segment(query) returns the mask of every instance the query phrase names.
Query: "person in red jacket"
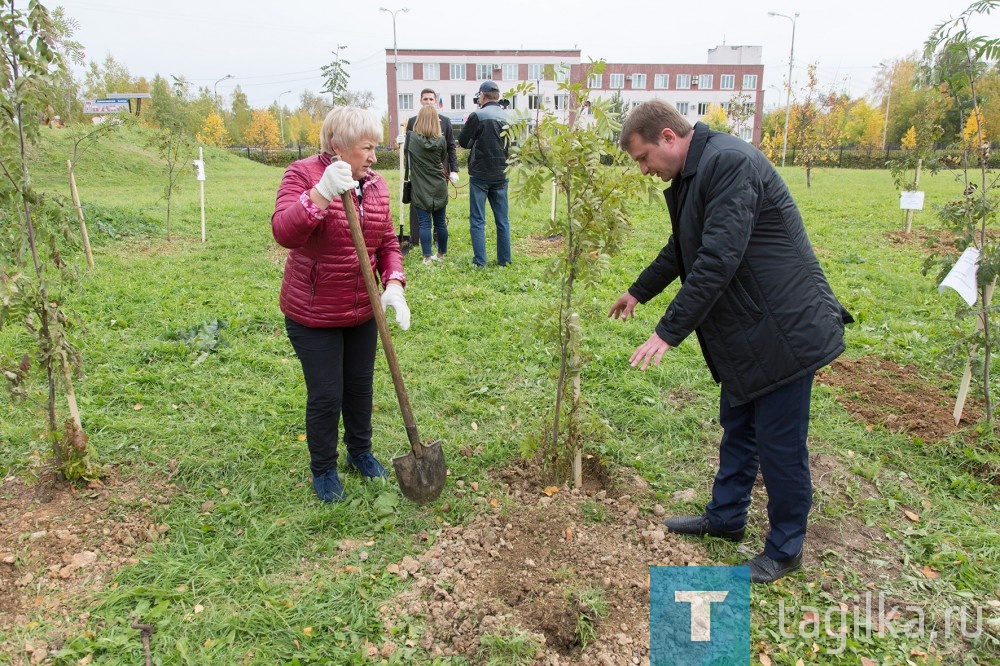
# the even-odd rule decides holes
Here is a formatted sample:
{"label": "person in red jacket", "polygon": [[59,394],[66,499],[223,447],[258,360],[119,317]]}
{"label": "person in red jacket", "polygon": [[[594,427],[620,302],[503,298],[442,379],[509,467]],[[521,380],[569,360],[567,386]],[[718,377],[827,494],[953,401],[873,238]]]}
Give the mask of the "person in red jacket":
{"label": "person in red jacket", "polygon": [[302,365],[307,390],[306,431],[314,490],[323,502],[341,501],[345,496],[337,471],[339,428],[342,415],[348,467],[371,479],[388,477],[387,471],[371,452],[373,379],[378,331],[352,239],[341,195],[348,192],[357,210],[371,265],[383,283],[382,308],[393,307],[396,321],[404,331],[409,328],[410,314],[404,295],[405,279],[402,254],[394,232],[386,180],[370,167],[376,162],[375,148],[382,135],[381,122],[369,111],[351,107],[336,107],[326,116],[320,132],[321,153],[290,164],[281,181],[271,222],[274,239],[288,251],[279,299],[290,341]]}

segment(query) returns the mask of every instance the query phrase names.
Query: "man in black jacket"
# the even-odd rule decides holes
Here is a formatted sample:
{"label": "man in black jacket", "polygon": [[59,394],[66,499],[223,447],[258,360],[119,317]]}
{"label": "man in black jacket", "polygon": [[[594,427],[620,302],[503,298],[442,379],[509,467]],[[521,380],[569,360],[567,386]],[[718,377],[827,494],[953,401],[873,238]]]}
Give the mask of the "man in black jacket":
{"label": "man in black jacket", "polygon": [[470,232],[473,249],[473,265],[481,267],[486,266],[485,233],[485,203],[488,198],[493,213],[497,231],[497,262],[501,267],[511,264],[510,231],[508,215],[508,180],[506,176],[506,162],[508,154],[508,143],[502,133],[508,121],[508,115],[499,102],[500,92],[497,83],[488,80],[482,83],[479,90],[479,110],[469,115],[458,138],[461,147],[470,149],[468,164],[470,199]]}
{"label": "man in black jacket", "polygon": [[[444,136],[447,148],[449,179],[453,184],[457,185],[459,181],[457,152],[451,120],[445,115],[438,113],[443,137]],[[416,114],[408,119],[403,136],[397,138],[397,143],[404,143],[403,155],[404,163],[404,180],[409,180],[408,147],[409,132],[413,129],[416,119]],[[415,206],[409,205],[410,229],[410,243],[415,246],[418,242],[418,230],[419,226]],[[421,91],[419,103],[423,106],[438,106],[437,93],[432,89],[426,88]]]}
{"label": "man in black jacket", "polygon": [[720,447],[720,461],[710,500],[702,516],[669,517],[665,522],[671,532],[742,540],[752,488],[759,468],[767,488],[770,530],[762,553],[747,561],[752,581],[769,583],[800,567],[812,494],[806,438],[813,373],[844,351],[843,328],[852,319],[836,300],[812,249],[799,212],[784,182],[764,155],[745,141],[697,123],[694,127],[670,105],[654,99],[630,111],[622,129],[620,144],[646,173],[672,183],[665,193],[673,233],[659,254],[610,308],[609,317],[632,318],[636,304],[648,302],[678,277],[683,283],[650,337],[630,357],[631,366],[645,370],[694,331],[713,377],[721,383],[720,422],[724,431]]}

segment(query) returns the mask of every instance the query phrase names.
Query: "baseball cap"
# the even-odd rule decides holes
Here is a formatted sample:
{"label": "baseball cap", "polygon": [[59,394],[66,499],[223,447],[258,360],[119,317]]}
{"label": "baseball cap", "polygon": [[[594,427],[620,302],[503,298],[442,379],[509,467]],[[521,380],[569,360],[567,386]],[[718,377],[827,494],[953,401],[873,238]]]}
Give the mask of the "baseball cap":
{"label": "baseball cap", "polygon": [[487,92],[495,92],[500,93],[499,88],[496,83],[491,80],[488,80],[483,82],[480,86],[479,91],[480,93]]}

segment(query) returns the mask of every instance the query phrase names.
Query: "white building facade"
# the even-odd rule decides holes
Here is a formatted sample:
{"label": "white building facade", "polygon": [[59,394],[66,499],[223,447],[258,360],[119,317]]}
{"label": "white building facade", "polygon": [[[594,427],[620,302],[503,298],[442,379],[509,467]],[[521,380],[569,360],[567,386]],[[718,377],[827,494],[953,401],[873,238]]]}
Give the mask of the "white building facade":
{"label": "white building facade", "polygon": [[[694,124],[705,115],[710,104],[744,106],[746,120],[733,132],[755,145],[759,144],[764,95],[762,48],[758,46],[723,46],[708,50],[707,62],[700,64],[606,63],[603,74],[587,77],[590,63],[581,61],[580,50],[398,50],[398,80],[394,73],[395,52],[387,48],[386,54],[390,128],[398,128],[419,110],[421,89],[432,88],[438,96],[439,111],[459,126],[476,107],[473,101],[483,80],[494,80],[514,111],[526,114],[541,105],[567,117],[578,110],[571,108],[573,101],[557,87],[561,81],[586,82],[593,100],[608,99],[619,94],[625,103],[633,106],[649,99],[659,98],[672,104]],[[512,94],[512,90],[525,81],[536,85],[532,95]],[[391,142],[395,143],[394,133],[390,130]]]}

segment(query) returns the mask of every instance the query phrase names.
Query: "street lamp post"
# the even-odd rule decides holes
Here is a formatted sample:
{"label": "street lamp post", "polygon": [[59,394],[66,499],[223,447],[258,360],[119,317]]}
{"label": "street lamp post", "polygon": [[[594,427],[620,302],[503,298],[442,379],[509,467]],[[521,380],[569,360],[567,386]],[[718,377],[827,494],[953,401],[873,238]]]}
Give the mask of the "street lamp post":
{"label": "street lamp post", "polygon": [[790,105],[791,83],[793,70],[794,50],[795,32],[796,24],[799,13],[795,12],[794,17],[775,12],[769,11],[768,15],[774,17],[782,17],[792,21],[792,28],[791,43],[789,61],[789,68],[787,85],[786,108],[784,128],[784,133],[782,157],[782,167],[785,166],[787,147],[788,132],[790,111]]}
{"label": "street lamp post", "polygon": [[[396,14],[399,12],[407,13],[410,9],[405,7],[397,10],[390,10],[384,7],[380,7],[379,11],[387,12],[392,16],[393,30],[394,69],[394,84],[397,97],[395,105],[392,106],[396,111],[394,119],[397,126],[399,121],[399,101],[398,78],[398,53],[396,35]],[[389,134],[392,135],[392,129]]]}
{"label": "street lamp post", "polygon": [[214,83],[213,88],[213,99],[215,103],[216,107],[218,107],[218,103],[217,86],[219,82],[226,80],[236,78],[232,75],[228,74],[223,77],[219,79]]}
{"label": "street lamp post", "polygon": [[283,129],[283,109],[281,105],[281,96],[293,92],[290,90],[286,90],[278,95],[277,100],[279,112],[279,126],[281,133],[281,137],[282,147],[285,148],[285,143]]}
{"label": "street lamp post", "polygon": [[[892,81],[891,70],[886,80],[887,91],[885,103],[886,103],[885,116],[883,130],[882,145],[882,149],[886,151],[887,143],[887,134],[889,115],[889,107],[891,99],[892,85]],[[878,67],[884,69],[890,67],[883,62],[878,65]]]}

